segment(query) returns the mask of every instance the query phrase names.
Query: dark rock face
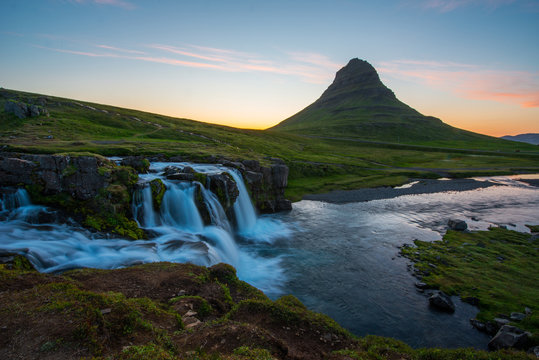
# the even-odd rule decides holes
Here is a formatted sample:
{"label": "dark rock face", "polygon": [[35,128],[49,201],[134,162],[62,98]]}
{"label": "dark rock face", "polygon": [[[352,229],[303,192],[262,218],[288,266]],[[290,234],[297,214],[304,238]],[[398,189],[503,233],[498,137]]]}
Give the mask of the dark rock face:
{"label": "dark rock face", "polygon": [[245,183],[251,193],[251,197],[257,209],[263,213],[271,213],[280,211],[291,210],[292,206],[290,201],[285,198],[284,194],[287,184],[289,169],[280,159],[271,159],[275,162],[269,167],[260,166],[259,162],[255,160],[245,160],[241,162],[246,169],[242,173]]}
{"label": "dark rock face", "polygon": [[219,174],[212,174],[207,176],[207,181],[210,191],[216,195],[224,210],[227,211],[234,203],[239,195],[239,190],[237,185],[233,178],[232,178],[228,173],[224,172]]}
{"label": "dark rock face", "polygon": [[132,167],[134,169],[139,173],[144,173],[148,172],[150,166],[150,162],[145,158],[142,156],[130,156],[123,158],[120,165]]}
{"label": "dark rock face", "polygon": [[87,200],[97,195],[99,190],[107,186],[110,179],[110,173],[100,173],[98,168],[104,165],[109,160],[88,156],[73,157],[54,155],[35,155],[2,153],[0,157],[0,185],[5,186],[29,185],[40,186],[44,195],[54,195],[64,191],[77,200]]}
{"label": "dark rock face", "polygon": [[438,291],[429,298],[429,304],[433,307],[439,310],[447,312],[452,313],[455,311],[455,307],[450,297],[443,292],[442,291]]}
{"label": "dark rock face", "polygon": [[467,224],[465,221],[458,219],[450,219],[448,222],[448,228],[452,230],[461,231],[463,231],[467,229]]}
{"label": "dark rock face", "polygon": [[29,104],[22,102],[11,100],[5,101],[4,110],[7,113],[12,113],[20,119],[24,119],[28,117],[36,117],[42,115],[49,117],[49,114],[47,110],[41,106]]}
{"label": "dark rock face", "polygon": [[508,325],[504,325],[491,340],[488,345],[489,349],[496,350],[508,348],[525,349],[528,345],[531,334],[520,329],[516,327]]}
{"label": "dark rock face", "polygon": [[144,233],[132,218],[130,203],[131,199],[130,194],[138,179],[136,172],[132,168],[119,166],[105,158],[93,156],[34,155],[30,154],[0,153],[0,186],[26,187],[33,202],[54,207],[75,218],[83,225],[96,230],[113,232],[121,236],[125,236],[135,239],[144,238]]}

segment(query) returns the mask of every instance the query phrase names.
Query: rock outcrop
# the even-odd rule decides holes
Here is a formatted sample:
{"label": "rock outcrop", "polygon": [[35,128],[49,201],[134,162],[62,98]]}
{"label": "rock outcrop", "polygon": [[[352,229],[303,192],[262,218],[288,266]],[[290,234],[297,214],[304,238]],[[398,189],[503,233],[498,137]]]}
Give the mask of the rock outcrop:
{"label": "rock outcrop", "polygon": [[290,201],[286,199],[284,193],[288,183],[289,168],[279,159],[272,159],[274,163],[268,167],[261,166],[259,162],[255,160],[245,160],[241,162],[245,170],[240,170],[251,195],[251,197],[257,209],[263,213],[271,213],[281,211],[291,210],[292,206]]}
{"label": "rock outcrop", "polygon": [[503,325],[497,333],[491,340],[488,345],[489,349],[494,350],[504,349],[508,348],[523,349],[527,348],[531,334],[518,328],[514,326],[508,325]]}
{"label": "rock outcrop", "polygon": [[4,108],[4,112],[13,114],[20,119],[24,119],[30,117],[47,116],[48,118],[50,112],[42,106],[34,104],[27,104],[23,102],[13,100],[9,100],[5,102]]}
{"label": "rock outcrop", "polygon": [[121,236],[126,236],[137,239],[144,237],[144,233],[132,218],[131,209],[131,192],[137,181],[138,177],[134,169],[129,167],[117,166],[114,162],[99,156],[76,156],[0,153],[0,186],[26,187],[34,203],[52,206],[63,210],[77,218],[84,226],[102,231],[110,231]]}

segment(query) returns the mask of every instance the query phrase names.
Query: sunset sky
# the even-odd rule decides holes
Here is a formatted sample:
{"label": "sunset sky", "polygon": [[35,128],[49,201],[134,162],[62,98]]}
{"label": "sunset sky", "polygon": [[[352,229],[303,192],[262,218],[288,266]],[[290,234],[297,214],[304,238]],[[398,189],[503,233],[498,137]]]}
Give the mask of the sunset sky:
{"label": "sunset sky", "polygon": [[236,1],[214,0],[184,1],[162,0],[1,0],[0,8],[0,87],[65,97],[245,128],[267,128],[285,119],[316,100],[332,81],[336,71],[354,57],[366,60],[375,66],[384,82],[401,100],[425,114],[435,116],[454,126],[494,136],[539,131],[539,0],[391,0],[375,1],[345,0],[308,0]]}

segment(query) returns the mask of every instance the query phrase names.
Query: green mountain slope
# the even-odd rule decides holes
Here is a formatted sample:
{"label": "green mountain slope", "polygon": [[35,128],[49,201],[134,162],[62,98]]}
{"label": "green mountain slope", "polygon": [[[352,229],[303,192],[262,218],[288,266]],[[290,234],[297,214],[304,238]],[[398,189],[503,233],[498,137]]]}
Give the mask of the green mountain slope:
{"label": "green mountain slope", "polygon": [[454,128],[433,117],[425,116],[397,99],[394,93],[382,83],[374,67],[367,62],[356,58],[351,60],[345,67],[338,71],[334,81],[318,100],[301,111],[272,128],[276,130],[308,135],[342,137],[402,143],[435,141],[439,140],[468,141],[495,139],[490,137]]}

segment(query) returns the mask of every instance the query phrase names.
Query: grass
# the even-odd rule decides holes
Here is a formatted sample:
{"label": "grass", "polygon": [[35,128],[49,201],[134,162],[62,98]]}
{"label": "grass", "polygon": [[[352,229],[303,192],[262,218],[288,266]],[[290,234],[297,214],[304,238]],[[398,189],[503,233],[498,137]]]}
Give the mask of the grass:
{"label": "grass", "polygon": [[[527,144],[496,139],[484,136],[472,136],[464,140],[453,140],[410,143],[370,142],[359,139],[332,139],[312,137],[294,133],[272,130],[263,131],[239,129],[115,107],[4,89],[0,91],[0,109],[10,97],[31,103],[45,97],[50,117],[40,117],[21,120],[10,114],[0,111],[0,146],[6,150],[41,153],[89,153],[107,156],[118,155],[146,155],[182,156],[193,161],[214,162],[221,157],[232,159],[255,159],[266,165],[270,162],[269,158],[275,157],[283,159],[290,169],[288,192],[293,199],[300,199],[304,193],[366,187],[399,185],[413,177],[470,176],[478,173],[487,175],[526,172],[539,172],[539,147]],[[323,131],[313,135],[327,135]]]}
{"label": "grass", "polygon": [[[503,314],[508,315],[512,312],[523,312],[526,306],[533,311],[524,321],[513,324],[534,334],[534,342],[539,344],[539,309],[538,305],[539,291],[536,280],[539,272],[539,240],[527,234],[493,227],[489,231],[467,232],[448,231],[441,241],[429,242],[415,241],[416,247],[403,248],[402,253],[415,262],[415,266],[423,275],[421,280],[431,287],[438,288],[447,293],[458,295],[463,299],[478,299],[479,313],[476,318],[483,321],[491,320]],[[428,264],[435,264],[435,268]]]}

